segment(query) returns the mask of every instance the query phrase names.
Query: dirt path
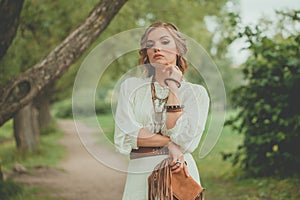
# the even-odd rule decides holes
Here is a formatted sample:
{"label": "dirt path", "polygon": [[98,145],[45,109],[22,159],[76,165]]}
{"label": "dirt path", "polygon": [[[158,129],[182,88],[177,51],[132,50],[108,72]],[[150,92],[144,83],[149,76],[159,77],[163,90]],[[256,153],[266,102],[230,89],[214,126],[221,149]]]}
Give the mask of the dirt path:
{"label": "dirt path", "polygon": [[[99,200],[117,200],[121,199],[125,180],[125,173],[120,172],[109,168],[103,165],[92,157],[82,145],[76,132],[75,126],[73,121],[64,120],[59,122],[59,127],[66,133],[61,142],[67,149],[67,157],[59,165],[57,169],[42,167],[34,169],[33,173],[20,175],[16,179],[28,185],[39,186],[44,187],[51,191],[50,194],[53,196],[69,200]],[[87,133],[94,131],[81,123],[79,128]]]}

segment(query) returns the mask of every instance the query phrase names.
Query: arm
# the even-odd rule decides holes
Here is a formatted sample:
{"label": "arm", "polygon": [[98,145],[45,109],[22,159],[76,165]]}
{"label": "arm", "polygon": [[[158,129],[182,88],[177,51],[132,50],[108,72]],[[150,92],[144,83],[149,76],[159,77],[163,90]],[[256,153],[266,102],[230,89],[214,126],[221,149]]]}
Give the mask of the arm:
{"label": "arm", "polygon": [[121,84],[118,96],[118,101],[116,109],[115,118],[115,124],[114,141],[116,149],[121,153],[126,155],[130,154],[132,149],[138,149],[137,140],[140,129],[143,127],[142,124],[138,123],[135,116],[133,109],[134,107],[134,103],[131,95],[135,93],[132,92],[135,90],[136,86],[140,84],[140,80],[133,78],[129,78]]}
{"label": "arm", "polygon": [[[181,105],[180,101],[178,97],[178,89],[175,83],[174,82],[170,82],[169,85],[170,90],[168,99],[167,104],[168,105]],[[173,128],[175,125],[177,121],[182,114],[183,112],[181,111],[179,112],[167,112],[166,121],[166,128],[169,129]]]}
{"label": "arm", "polygon": [[187,166],[183,164],[184,162],[183,152],[191,152],[195,150],[199,143],[205,126],[208,112],[209,104],[209,99],[208,95],[206,91],[202,86],[189,84],[190,85],[186,85],[183,101],[184,107],[183,112],[177,120],[175,124],[172,128],[167,130],[166,135],[170,136],[171,142],[172,145],[169,145],[170,154],[173,158],[173,163],[170,165],[174,173],[178,172],[181,169],[176,165],[176,161],[178,158],[181,162],[180,168],[183,168],[188,177],[188,173]]}
{"label": "arm", "polygon": [[[167,101],[167,105],[181,105],[181,103],[179,97],[179,91],[177,83],[173,81],[166,81],[168,82],[164,82],[168,85],[169,89],[169,96]],[[166,121],[166,128],[169,129],[173,128],[175,125],[180,116],[181,116],[183,112],[181,111],[179,112],[167,112]],[[177,82],[181,82],[182,78],[182,73],[177,66],[174,66],[170,68],[170,73],[168,78],[169,78],[179,81]]]}
{"label": "arm", "polygon": [[204,87],[197,85],[188,83],[184,85],[184,94],[182,97],[183,103],[185,107],[184,107],[182,115],[178,119],[174,127],[166,130],[164,134],[170,137],[171,141],[179,145],[180,145],[182,152],[193,152],[197,147],[200,141],[202,135],[205,128],[209,107],[209,97]]}
{"label": "arm", "polygon": [[139,131],[137,142],[137,145],[140,147],[157,147],[166,146],[169,144],[170,140],[170,138],[169,137],[158,134],[151,133],[151,132],[143,128]]}
{"label": "arm", "polygon": [[[115,119],[115,129],[114,140],[117,150],[124,154],[129,154],[132,149],[137,149],[140,147],[150,147],[167,146],[170,141],[169,137],[154,133],[143,127],[143,124],[138,123],[138,121],[134,112],[135,103],[134,101],[135,95],[132,95],[134,91],[137,91],[136,88],[139,85],[143,84],[143,82],[139,83],[137,79],[130,79],[125,81],[121,84],[116,112]],[[144,94],[143,90],[141,93]]]}

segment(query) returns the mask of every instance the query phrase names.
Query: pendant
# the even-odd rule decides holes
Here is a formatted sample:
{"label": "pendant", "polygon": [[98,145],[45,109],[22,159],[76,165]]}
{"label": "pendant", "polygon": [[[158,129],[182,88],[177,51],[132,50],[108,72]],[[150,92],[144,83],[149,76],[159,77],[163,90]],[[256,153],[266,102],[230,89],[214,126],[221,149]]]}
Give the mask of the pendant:
{"label": "pendant", "polygon": [[167,87],[163,87],[158,84],[160,83],[155,82],[154,85],[156,93],[155,96],[160,99],[166,99],[168,97],[169,93],[169,88]]}
{"label": "pendant", "polygon": [[156,99],[154,100],[155,108],[155,112],[161,113],[162,112],[163,112],[165,104],[165,100],[163,99]]}

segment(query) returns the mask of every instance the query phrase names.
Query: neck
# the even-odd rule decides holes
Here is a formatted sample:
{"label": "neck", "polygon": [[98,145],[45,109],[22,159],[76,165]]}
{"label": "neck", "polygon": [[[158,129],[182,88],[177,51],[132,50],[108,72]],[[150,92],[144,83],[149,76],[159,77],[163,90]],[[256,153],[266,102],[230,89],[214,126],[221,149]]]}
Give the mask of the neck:
{"label": "neck", "polygon": [[154,80],[160,84],[162,86],[166,86],[164,82],[165,79],[167,75],[166,71],[160,71],[160,69],[156,69],[155,76],[154,75]]}
{"label": "neck", "polygon": [[165,85],[164,81],[165,77],[157,75],[155,75],[154,80],[160,84],[161,86],[165,86]]}

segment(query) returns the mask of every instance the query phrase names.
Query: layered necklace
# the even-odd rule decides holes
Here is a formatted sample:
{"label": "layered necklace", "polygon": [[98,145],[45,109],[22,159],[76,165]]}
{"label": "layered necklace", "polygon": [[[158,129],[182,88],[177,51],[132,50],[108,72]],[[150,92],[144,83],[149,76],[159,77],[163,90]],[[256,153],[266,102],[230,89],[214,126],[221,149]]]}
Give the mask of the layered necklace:
{"label": "layered necklace", "polygon": [[167,101],[169,94],[169,88],[160,86],[159,83],[155,82],[151,82],[152,99],[154,110],[154,132],[157,133],[161,133],[162,128],[165,124],[166,118],[166,112],[165,105]]}

